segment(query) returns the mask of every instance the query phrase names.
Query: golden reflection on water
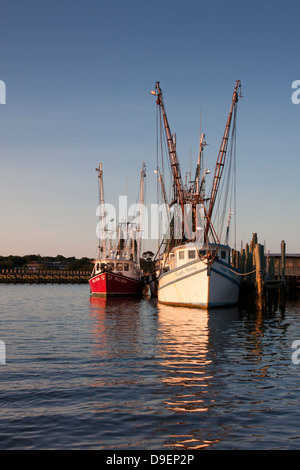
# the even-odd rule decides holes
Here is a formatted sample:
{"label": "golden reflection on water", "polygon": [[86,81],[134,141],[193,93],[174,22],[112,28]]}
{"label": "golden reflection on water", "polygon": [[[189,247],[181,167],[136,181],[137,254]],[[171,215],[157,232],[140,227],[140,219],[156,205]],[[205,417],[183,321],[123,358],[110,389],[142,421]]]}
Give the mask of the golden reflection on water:
{"label": "golden reflection on water", "polygon": [[[199,421],[203,413],[207,412],[214,402],[214,398],[209,395],[209,384],[213,377],[209,372],[208,367],[212,360],[208,357],[209,349],[209,312],[204,310],[185,308],[179,308],[158,304],[158,309],[159,363],[163,371],[162,381],[165,386],[169,388],[169,397],[163,401],[168,410],[181,414],[192,414],[199,415]],[[217,440],[204,439],[195,432],[188,434],[172,434],[169,438],[173,447],[196,449],[208,447]]]}
{"label": "golden reflection on water", "polygon": [[158,311],[159,353],[160,363],[165,369],[166,376],[162,379],[164,383],[181,385],[186,387],[193,386],[205,387],[208,379],[206,366],[212,362],[207,356],[209,343],[208,312],[184,308],[176,308],[158,305]]}
{"label": "golden reflection on water", "polygon": [[[162,404],[168,414],[183,415],[195,415],[192,420],[195,425],[195,430],[184,433],[180,425],[176,426],[164,441],[164,447],[191,449],[198,449],[205,448],[215,443],[218,439],[210,439],[205,429],[199,431],[200,421],[205,413],[214,405],[214,398],[211,390],[210,383],[213,378],[209,370],[209,366],[212,362],[209,356],[209,312],[205,310],[173,307],[157,304],[150,319],[153,337],[150,342],[154,343],[153,367],[154,387],[160,395]],[[91,311],[94,321],[93,341],[94,345],[93,352],[94,356],[105,358],[131,357],[138,354],[147,354],[141,347],[140,339],[144,335],[152,336],[145,326],[141,304],[137,301],[96,298],[91,297],[90,303]],[[143,376],[136,375],[130,379],[137,382],[143,381]],[[125,385],[125,376],[117,378]],[[135,402],[135,407],[143,404]],[[174,432],[178,427],[178,435]],[[99,383],[93,383],[97,387]]]}

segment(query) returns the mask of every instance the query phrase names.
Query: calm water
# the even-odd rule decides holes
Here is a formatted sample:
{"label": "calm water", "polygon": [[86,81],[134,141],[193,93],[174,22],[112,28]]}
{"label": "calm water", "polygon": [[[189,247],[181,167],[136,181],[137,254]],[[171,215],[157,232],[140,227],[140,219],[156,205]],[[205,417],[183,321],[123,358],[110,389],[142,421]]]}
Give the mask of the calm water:
{"label": "calm water", "polygon": [[201,449],[300,449],[300,365],[292,363],[292,342],[300,339],[300,305],[288,304],[285,313],[262,316],[231,309],[211,311],[160,306],[153,300],[95,300],[89,297],[89,287],[80,285],[0,285],[0,340],[6,343],[6,364],[0,364],[0,449],[156,449],[166,450]]}

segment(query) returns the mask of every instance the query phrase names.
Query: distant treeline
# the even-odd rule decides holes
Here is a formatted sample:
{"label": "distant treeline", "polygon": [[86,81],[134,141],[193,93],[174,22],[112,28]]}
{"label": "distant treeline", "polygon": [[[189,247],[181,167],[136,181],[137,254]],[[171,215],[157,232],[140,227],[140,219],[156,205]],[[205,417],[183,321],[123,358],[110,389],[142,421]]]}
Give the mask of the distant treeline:
{"label": "distant treeline", "polygon": [[44,257],[38,254],[39,255],[33,255],[17,256],[13,255],[5,256],[0,256],[0,269],[9,269],[35,267],[35,269],[57,269],[80,270],[91,270],[92,266],[91,261],[93,260],[86,257],[79,259],[75,257],[65,257],[61,255],[57,255],[56,257]]}
{"label": "distant treeline", "polygon": [[[92,259],[85,257],[79,259],[75,257],[65,257],[62,255],[58,255],[55,257],[44,257],[39,254],[37,255],[33,255],[17,256],[13,255],[5,256],[0,256],[0,269],[6,269],[25,268],[47,270],[55,269],[78,270],[92,270]],[[143,253],[142,257],[140,261],[142,270],[146,273],[154,271],[154,264],[153,260],[154,254],[150,251],[148,251]]]}

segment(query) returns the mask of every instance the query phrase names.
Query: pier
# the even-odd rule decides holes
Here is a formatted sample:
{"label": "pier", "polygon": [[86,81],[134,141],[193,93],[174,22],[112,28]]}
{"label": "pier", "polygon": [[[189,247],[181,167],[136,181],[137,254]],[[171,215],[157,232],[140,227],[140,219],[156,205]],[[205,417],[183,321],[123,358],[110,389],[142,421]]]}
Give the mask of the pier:
{"label": "pier", "polygon": [[[263,311],[275,311],[279,309],[284,313],[286,300],[296,300],[300,291],[300,254],[287,254],[285,241],[281,241],[280,250],[278,253],[265,252],[265,246],[258,242],[257,234],[255,232],[250,243],[246,243],[245,247],[240,250],[232,250],[232,265],[239,270],[241,278],[241,283],[239,303],[242,308],[253,308]],[[87,284],[91,274],[91,270],[43,269],[34,269],[27,267],[26,268],[0,269],[0,284]]]}
{"label": "pier", "polygon": [[80,270],[76,271],[62,270],[33,270],[25,268],[23,269],[15,268],[17,269],[4,269],[0,270],[0,283],[11,284],[22,284],[26,283],[33,284],[83,284],[87,283],[91,275],[91,271]]}
{"label": "pier", "polygon": [[234,266],[240,270],[241,274],[240,305],[245,306],[252,306],[261,311],[275,311],[279,308],[281,311],[285,311],[285,304],[287,299],[292,300],[296,300],[300,285],[300,255],[287,255],[285,241],[281,242],[280,253],[266,253],[264,245],[258,243],[257,234],[254,232],[251,242],[246,244],[242,251],[232,250],[232,261]]}

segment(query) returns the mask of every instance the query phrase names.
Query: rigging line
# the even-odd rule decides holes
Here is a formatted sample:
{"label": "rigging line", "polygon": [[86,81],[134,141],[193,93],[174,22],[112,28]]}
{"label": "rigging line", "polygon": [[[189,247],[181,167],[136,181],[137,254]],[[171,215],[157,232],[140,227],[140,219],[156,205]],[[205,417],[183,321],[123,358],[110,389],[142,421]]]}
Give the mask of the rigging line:
{"label": "rigging line", "polygon": [[232,137],[231,147],[232,145],[231,153],[232,151],[231,160],[232,170],[230,188],[231,192],[230,197],[230,207],[232,207],[232,203],[233,201],[234,219],[234,237],[233,235],[234,243],[234,247],[236,247],[236,131],[237,113],[237,109],[236,107],[234,117],[232,133]]}
{"label": "rigging line", "polygon": [[224,195],[223,204],[221,208],[220,227],[219,225],[220,231],[220,237],[223,232],[226,212],[227,207],[229,198],[229,194],[232,180],[232,173],[231,169],[232,165],[232,142],[230,141],[229,151],[228,153],[228,157],[225,163],[224,176],[223,183],[221,186],[221,190],[219,195],[220,197],[220,202],[224,191]]}
{"label": "rigging line", "polygon": [[102,217],[101,198],[101,187],[100,178],[98,178],[98,201],[100,202],[99,207],[99,228],[100,230],[98,232],[98,250],[100,246],[100,244],[102,240],[101,236],[103,236],[102,230],[102,226],[103,222]]}
{"label": "rigging line", "polygon": [[[223,217],[221,229],[223,233],[223,229],[224,231],[225,218],[229,208],[233,207],[235,214],[236,208],[233,204],[235,202],[233,201],[234,197],[234,188],[236,180],[235,175],[235,157],[236,157],[235,153],[236,131],[236,115],[234,114],[233,118],[233,122],[232,131],[230,137],[230,143],[228,155],[228,165],[225,170],[224,187],[222,187],[222,191],[225,190],[223,209],[222,213]],[[226,226],[225,230],[227,230]]]}
{"label": "rigging line", "polygon": [[[163,138],[163,142],[165,150],[164,155],[166,161],[166,165],[168,170],[169,180],[169,199],[172,200],[173,198],[172,193],[174,188],[172,179],[173,179],[172,175],[172,171],[171,167],[169,163],[169,152],[167,142],[167,140],[162,137]],[[162,136],[165,132],[165,128],[163,119],[163,115],[162,117]],[[162,114],[162,109],[161,112]]]}
{"label": "rigging line", "polygon": [[220,242],[220,241],[212,223],[212,222],[209,217],[208,214],[207,210],[204,204],[204,202],[201,196],[200,195],[198,200],[203,207],[204,213],[204,217],[206,218],[209,225],[209,230],[210,228],[211,233],[216,244],[219,244]]}
{"label": "rigging line", "polygon": [[162,115],[162,111],[159,107],[160,125],[160,134],[161,152],[161,162],[162,174],[163,178],[165,178],[164,161],[164,157],[165,153],[167,156],[167,147],[164,137],[163,139],[164,132],[164,128]]}
{"label": "rigging line", "polygon": [[[156,168],[158,171],[158,137],[159,136],[158,129],[158,107],[156,107]],[[157,176],[157,205],[158,203],[158,189],[159,185],[158,178],[158,173]]]}
{"label": "rigging line", "polygon": [[[157,144],[157,196],[157,204],[160,204],[161,200],[161,186],[159,180],[159,175],[158,171],[159,165],[159,157],[161,157],[161,161],[163,158],[162,137],[161,128],[161,115],[159,107],[157,105],[156,110],[156,122]],[[162,245],[163,239],[160,244],[160,239],[161,225],[160,218],[158,215],[158,246],[157,253],[159,253]],[[163,167],[162,170],[163,172]]]}
{"label": "rigging line", "polygon": [[[215,169],[213,184],[212,193],[210,197],[210,201],[208,213],[210,216],[212,215],[221,178],[223,171],[224,165],[226,158],[228,139],[230,132],[231,123],[232,117],[232,113],[238,101],[238,96],[237,92],[239,85],[239,81],[237,81],[231,103],[230,110],[227,120],[226,125],[221,144]],[[205,231],[205,236],[207,236],[209,226],[206,226]]]}
{"label": "rigging line", "polygon": [[[159,107],[160,125],[160,132],[161,158],[162,172],[162,176],[164,180],[165,188],[168,195],[169,200],[173,199],[172,193],[173,189],[171,182],[172,177],[171,172],[171,170],[168,159],[168,150],[166,141],[163,136],[165,131],[164,126],[162,114],[162,111]],[[164,166],[165,168],[164,159],[168,160],[167,161],[167,166],[169,174],[168,179],[168,185],[166,188],[166,184],[167,180],[166,181]]]}
{"label": "rigging line", "polygon": [[[230,165],[230,161],[231,155],[229,150],[228,157],[225,163],[224,172],[223,170],[224,175],[222,180],[220,184],[219,192],[216,198],[216,210],[215,214],[213,218],[213,223],[218,227],[219,237],[221,240],[223,231],[226,208],[228,197],[228,190],[230,182],[230,171],[229,173]],[[224,200],[223,197],[223,192],[224,194]]]}
{"label": "rigging line", "polygon": [[[97,186],[98,192],[98,201],[100,201],[100,182],[98,177],[98,182]],[[100,222],[101,220],[101,210],[99,206],[99,229],[100,229],[101,226]],[[98,229],[98,248],[99,250],[100,242],[100,230],[99,231]]]}
{"label": "rigging line", "polygon": [[[217,214],[219,218],[219,233],[221,238],[224,230],[225,216],[228,211],[228,201],[232,200],[233,182],[232,169],[233,165],[234,143],[234,138],[236,134],[236,107],[233,113],[232,124],[232,128],[229,137],[229,141],[228,156],[225,162],[223,179],[220,184],[220,189],[219,193],[216,198],[218,202],[217,209]],[[223,198],[223,204],[221,202]]]}
{"label": "rigging line", "polygon": [[163,130],[162,117],[161,110],[159,107],[158,112],[159,112],[160,126],[159,133],[160,131],[160,145],[161,151],[160,149],[161,155],[161,168],[162,172],[161,173],[164,180],[165,182],[164,157],[165,152],[167,152],[168,151],[164,150],[164,146],[166,145],[163,138]]}
{"label": "rigging line", "polygon": [[159,122],[159,127],[160,143],[160,147],[161,165],[162,174],[164,177],[164,164],[163,160],[164,152],[162,133],[162,120],[161,111],[159,107],[158,106]]}
{"label": "rigging line", "polygon": [[[167,147],[164,137],[163,139],[164,133],[164,128],[162,120],[162,112],[159,106],[158,108],[157,106],[158,124],[159,141],[160,151],[161,166],[162,168],[161,175],[164,181],[165,189],[168,194],[169,200],[173,188],[170,188],[170,184],[166,187],[165,169],[164,159],[167,158],[168,153],[167,151]],[[158,183],[160,190],[158,188],[158,193],[160,200],[160,202],[164,200],[163,190],[158,180]],[[159,217],[159,234],[163,228]],[[169,164],[167,167],[170,173]],[[167,216],[169,220],[169,212]],[[159,251],[162,244],[160,244]]]}
{"label": "rigging line", "polygon": [[[236,182],[236,126],[235,124],[234,143],[234,249],[236,249],[237,231],[237,216],[236,212],[237,208],[236,203],[236,189],[237,191]],[[236,108],[236,112],[237,114],[237,110]]]}

